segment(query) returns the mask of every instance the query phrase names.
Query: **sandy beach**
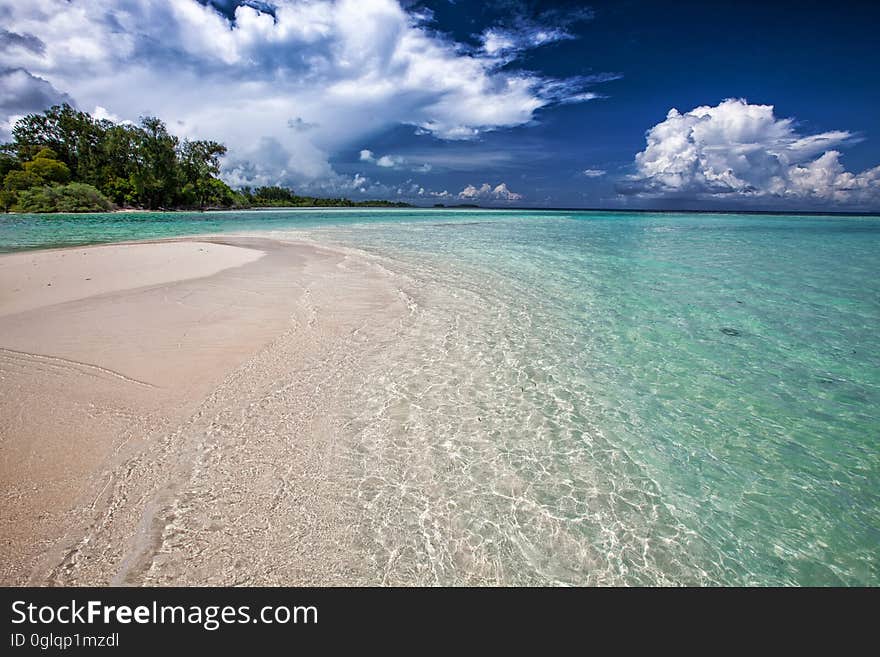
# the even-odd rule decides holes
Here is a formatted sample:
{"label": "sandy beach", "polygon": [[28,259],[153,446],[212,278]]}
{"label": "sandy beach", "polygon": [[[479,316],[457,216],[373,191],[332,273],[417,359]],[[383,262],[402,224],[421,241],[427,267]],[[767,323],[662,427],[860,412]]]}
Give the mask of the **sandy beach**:
{"label": "sandy beach", "polygon": [[2,484],[0,583],[5,585],[274,584],[356,583],[363,575],[351,533],[352,522],[338,495],[344,466],[332,412],[336,394],[348,386],[358,385],[358,361],[365,348],[383,341],[406,308],[386,273],[349,254],[315,246],[256,238],[229,236],[16,253],[0,257],[0,477]]}

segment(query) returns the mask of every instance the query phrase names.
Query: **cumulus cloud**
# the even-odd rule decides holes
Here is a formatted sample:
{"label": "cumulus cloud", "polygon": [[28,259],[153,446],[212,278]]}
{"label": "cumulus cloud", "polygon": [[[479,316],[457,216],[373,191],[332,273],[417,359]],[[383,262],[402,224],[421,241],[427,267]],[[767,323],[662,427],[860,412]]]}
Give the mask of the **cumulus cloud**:
{"label": "cumulus cloud", "polygon": [[458,195],[459,199],[472,201],[514,201],[523,199],[523,195],[511,191],[508,187],[506,183],[502,182],[493,188],[489,183],[484,183],[479,187],[472,185],[467,185]]}
{"label": "cumulus cloud", "polygon": [[606,170],[600,169],[589,168],[582,171],[582,175],[588,178],[596,178],[604,176],[607,173]]}
{"label": "cumulus cloud", "polygon": [[381,157],[376,160],[376,165],[385,168],[389,168],[396,167],[402,165],[405,161],[405,159],[399,156],[390,155],[386,155]]}
{"label": "cumulus cloud", "polygon": [[[147,114],[159,116],[184,137],[220,139],[230,148],[223,172],[230,179],[290,184],[305,189],[338,181],[341,190],[351,181],[337,175],[329,163],[332,156],[374,134],[402,124],[444,140],[473,139],[485,132],[527,124],[539,109],[555,103],[587,100],[587,78],[552,80],[532,72],[514,69],[505,58],[464,47],[425,24],[427,13],[409,12],[394,0],[274,0],[267,2],[172,0],[92,0],[88,3],[59,0],[32,0],[7,4],[4,20],[7,47],[0,48],[0,67],[6,71],[19,70],[34,80],[44,80],[44,101],[26,110],[41,109],[69,94],[80,108],[101,106],[114,115],[133,120]],[[25,36],[39,34],[43,46]],[[272,164],[258,158],[268,152]],[[2,121],[16,112],[5,110]]]}
{"label": "cumulus cloud", "polygon": [[715,106],[700,106],[683,114],[675,109],[670,110],[665,120],[648,130],[646,149],[635,156],[637,173],[622,182],[619,189],[624,193],[651,196],[677,195],[684,197],[744,197],[860,203],[880,200],[880,167],[857,173],[846,172],[839,160],[840,153],[837,149],[855,140],[853,133],[838,130],[806,135],[798,133],[793,119],[775,117],[773,105],[752,105],[741,99],[728,99]]}

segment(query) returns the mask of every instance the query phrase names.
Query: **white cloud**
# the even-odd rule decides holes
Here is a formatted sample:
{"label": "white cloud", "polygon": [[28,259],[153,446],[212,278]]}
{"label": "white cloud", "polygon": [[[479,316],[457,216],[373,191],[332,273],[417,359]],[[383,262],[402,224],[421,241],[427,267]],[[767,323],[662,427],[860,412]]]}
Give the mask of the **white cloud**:
{"label": "white cloud", "polygon": [[[93,0],[73,3],[62,0],[29,0],[25,2],[4,2],[4,36],[16,46],[0,49],[0,70],[22,70],[48,105],[69,94],[80,108],[104,107],[109,114],[132,120],[147,114],[159,116],[182,137],[220,139],[230,148],[224,167],[227,178],[289,184],[306,189],[313,185],[348,184],[329,165],[329,157],[381,131],[402,123],[443,139],[472,139],[484,132],[527,124],[539,108],[573,99],[583,100],[587,79],[549,80],[535,73],[510,69],[504,59],[468,49],[423,24],[424,16],[406,12],[395,0],[273,0],[274,16],[259,10],[259,2],[236,6],[233,20],[194,0]],[[0,122],[23,112],[10,108],[0,116]],[[272,167],[257,158],[264,151],[271,151]]]}
{"label": "white cloud", "polygon": [[742,99],[728,99],[716,106],[701,106],[683,114],[672,108],[665,119],[647,132],[647,147],[635,157],[637,174],[623,181],[620,189],[625,193],[653,196],[670,195],[701,197],[739,196],[755,198],[804,199],[838,202],[861,203],[880,200],[880,166],[857,174],[845,171],[839,160],[838,147],[854,141],[853,133],[838,130],[809,135],[798,134],[793,119],[775,117],[773,105],[750,105]]}
{"label": "white cloud", "polygon": [[385,168],[389,168],[396,167],[402,165],[406,160],[400,156],[386,155],[381,157],[376,160],[376,165]]}
{"label": "white cloud", "polygon": [[363,162],[367,162],[382,168],[401,169],[409,168],[413,171],[421,173],[426,173],[432,170],[431,164],[425,163],[416,166],[410,164],[410,160],[404,156],[389,154],[377,157],[373,151],[366,149],[360,150],[359,160]]}
{"label": "white cloud", "polygon": [[523,51],[553,43],[577,38],[568,28],[575,24],[593,19],[593,12],[585,7],[573,10],[547,10],[533,18],[521,13],[515,14],[506,25],[490,27],[484,30],[480,36],[483,52],[490,56],[513,60]]}
{"label": "white cloud", "polygon": [[491,28],[484,31],[481,36],[483,44],[483,49],[488,55],[497,56],[541,46],[550,43],[575,38],[565,30],[557,28],[539,28],[512,30],[508,29]]}
{"label": "white cloud", "polygon": [[102,106],[98,105],[91,111],[91,115],[98,120],[108,120],[115,123],[132,124],[132,121],[124,119],[114,114]]}
{"label": "white cloud", "polygon": [[403,199],[408,199],[417,201],[428,198],[439,199],[451,199],[455,197],[449,192],[445,190],[439,192],[427,189],[419,183],[409,179],[395,189],[395,194]]}
{"label": "white cloud", "polygon": [[426,166],[442,170],[469,171],[484,171],[489,168],[493,170],[516,167],[521,161],[523,157],[535,160],[547,156],[547,152],[522,148],[516,143],[509,143],[502,149],[488,149],[482,145],[476,146],[472,143],[459,143],[445,143],[442,148],[431,150],[427,149],[407,152],[406,156],[408,160],[416,162],[424,162]]}
{"label": "white cloud", "polygon": [[582,171],[582,175],[588,178],[596,178],[604,176],[607,173],[606,170],[600,169],[595,169],[589,168]]}
{"label": "white cloud", "polygon": [[518,43],[516,35],[504,30],[494,29],[487,29],[481,36],[484,51],[489,55],[494,56],[512,50],[517,47]]}
{"label": "white cloud", "polygon": [[855,201],[855,202],[866,201],[880,202],[880,165],[858,174],[845,171],[839,160],[840,152],[832,150],[828,151],[818,158],[803,165],[792,166],[788,171],[787,188],[782,193],[799,197],[815,197],[842,202]]}
{"label": "white cloud", "polygon": [[523,195],[510,191],[506,183],[502,182],[493,188],[489,183],[483,183],[479,188],[473,185],[468,185],[457,195],[460,199],[465,200],[512,201],[521,200]]}

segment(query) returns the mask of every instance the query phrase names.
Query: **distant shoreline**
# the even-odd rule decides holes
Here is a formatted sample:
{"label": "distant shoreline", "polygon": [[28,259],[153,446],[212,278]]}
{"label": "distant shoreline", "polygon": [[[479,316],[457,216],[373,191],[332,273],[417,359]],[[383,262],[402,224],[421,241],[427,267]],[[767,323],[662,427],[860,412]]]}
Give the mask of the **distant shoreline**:
{"label": "distant shoreline", "polygon": [[458,210],[553,212],[594,212],[628,214],[699,214],[781,216],[797,215],[802,216],[817,216],[880,217],[880,211],[817,211],[795,210],[741,210],[683,209],[633,209],[582,207],[530,207],[524,206],[504,207],[467,205],[438,207],[434,206],[425,206],[389,207],[378,205],[348,206],[296,206],[224,208],[148,210],[150,209],[123,208],[102,212],[67,212],[33,213],[10,212],[0,213],[0,219],[4,216],[26,216],[44,215],[82,216],[98,214],[167,214],[171,213],[186,214],[217,213],[292,211],[360,210],[369,209],[400,211],[423,210],[439,211]]}

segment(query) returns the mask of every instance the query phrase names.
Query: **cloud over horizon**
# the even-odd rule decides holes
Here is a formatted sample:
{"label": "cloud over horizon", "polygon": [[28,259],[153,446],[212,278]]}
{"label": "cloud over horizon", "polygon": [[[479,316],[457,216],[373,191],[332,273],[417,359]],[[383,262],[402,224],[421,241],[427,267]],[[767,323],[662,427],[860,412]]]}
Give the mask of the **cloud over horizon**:
{"label": "cloud over horizon", "polygon": [[510,190],[506,183],[502,182],[493,188],[489,183],[483,183],[479,188],[473,185],[467,185],[458,195],[459,199],[470,201],[515,201],[524,199],[523,195]]}
{"label": "cloud over horizon", "polygon": [[[593,95],[585,89],[599,78],[557,79],[510,67],[503,53],[473,52],[424,24],[425,16],[408,12],[395,0],[332,0],[253,2],[198,2],[194,0],[138,0],[71,3],[60,0],[35,0],[6,6],[5,28],[0,35],[0,66],[5,77],[1,122],[64,100],[86,110],[99,106],[128,121],[147,114],[161,117],[175,133],[185,137],[218,139],[230,147],[223,174],[231,184],[287,184],[316,192],[370,189],[361,179],[337,173],[331,164],[333,155],[393,126],[403,125],[440,140],[472,140],[487,132],[529,124],[538,110],[553,104],[586,101]],[[396,160],[377,158],[375,164],[386,169],[400,166]]]}
{"label": "cloud over horizon", "polygon": [[742,99],[728,99],[715,106],[701,106],[684,113],[672,108],[665,119],[647,131],[647,147],[635,156],[636,174],[622,180],[617,189],[623,194],[653,197],[711,198],[738,197],[758,199],[798,200],[865,205],[880,199],[880,165],[859,173],[847,172],[841,162],[839,148],[858,140],[850,131],[836,130],[813,134],[800,134],[793,118],[776,118],[773,105],[753,105]]}

